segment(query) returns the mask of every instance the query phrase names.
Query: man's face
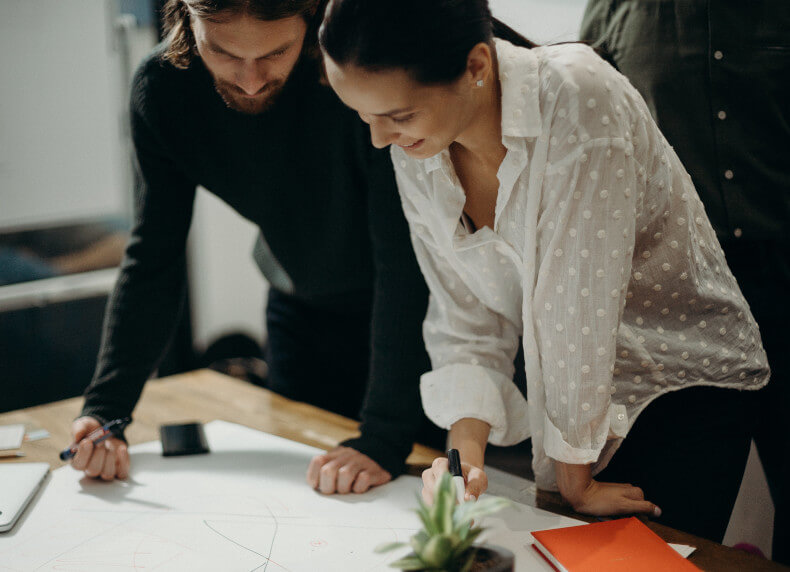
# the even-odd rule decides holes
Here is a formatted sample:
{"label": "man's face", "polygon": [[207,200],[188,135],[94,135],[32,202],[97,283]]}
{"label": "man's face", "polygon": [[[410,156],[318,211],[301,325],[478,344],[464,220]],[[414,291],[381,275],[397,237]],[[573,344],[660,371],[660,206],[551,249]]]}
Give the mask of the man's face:
{"label": "man's face", "polygon": [[228,107],[245,114],[258,114],[270,107],[282,89],[300,56],[307,28],[304,18],[297,16],[267,22],[247,15],[225,17],[218,22],[191,16],[191,27],[196,41],[197,51],[214,79],[216,88]]}

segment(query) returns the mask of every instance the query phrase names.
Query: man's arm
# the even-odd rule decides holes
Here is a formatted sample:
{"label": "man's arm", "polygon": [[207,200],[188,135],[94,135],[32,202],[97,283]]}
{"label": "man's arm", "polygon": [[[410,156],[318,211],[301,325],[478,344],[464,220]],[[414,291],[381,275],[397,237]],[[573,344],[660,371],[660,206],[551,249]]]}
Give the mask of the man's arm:
{"label": "man's arm", "polygon": [[402,209],[388,151],[371,151],[368,175],[368,216],[375,268],[374,294],[371,329],[371,355],[368,387],[361,414],[361,435],[343,442],[339,448],[315,458],[309,467],[307,481],[324,493],[365,492],[369,487],[386,482],[404,472],[406,459],[424,419],[419,392],[419,378],[431,368],[422,337],[422,325],[427,307],[428,291],[416,261]]}
{"label": "man's arm", "polygon": [[[186,286],[185,245],[191,219],[195,185],[179,170],[163,146],[156,129],[161,125],[146,69],[154,67],[149,64],[138,71],[133,85],[131,103],[131,126],[138,167],[134,199],[135,221],[116,284],[106,308],[100,352],[94,378],[85,392],[85,402],[80,416],[90,416],[101,422],[130,415],[139,397],[145,382],[158,365],[175,329],[183,304]],[[81,469],[98,465],[86,455],[74,459],[74,466]],[[74,428],[74,438],[79,441],[83,423]],[[107,466],[101,475],[107,474]]]}
{"label": "man's arm", "polygon": [[368,388],[362,411],[361,436],[343,443],[370,456],[394,477],[404,472],[405,462],[424,419],[419,390],[420,376],[431,368],[421,331],[428,302],[428,290],[416,260],[399,196],[388,150],[372,151],[369,178],[368,207],[370,232],[376,274],[371,329],[371,355]]}

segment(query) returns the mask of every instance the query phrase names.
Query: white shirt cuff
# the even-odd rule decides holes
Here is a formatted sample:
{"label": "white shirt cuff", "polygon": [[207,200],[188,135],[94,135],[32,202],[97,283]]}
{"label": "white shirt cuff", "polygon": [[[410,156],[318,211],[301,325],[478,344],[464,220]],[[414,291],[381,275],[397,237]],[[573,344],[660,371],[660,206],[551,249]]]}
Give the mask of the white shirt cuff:
{"label": "white shirt cuff", "polygon": [[562,433],[554,424],[544,412],[544,449],[547,456],[561,462],[571,464],[591,464],[597,461],[601,451],[605,442],[601,443],[601,448],[593,449],[572,447],[563,437]]}
{"label": "white shirt cuff", "polygon": [[610,438],[624,438],[628,431],[628,418],[625,406],[620,404],[610,403],[607,413],[606,426],[599,428],[600,442],[600,448],[581,448],[571,446],[563,436],[561,432],[544,412],[544,449],[548,457],[568,464],[588,464],[597,462],[606,442],[605,434]]}
{"label": "white shirt cuff", "polygon": [[512,380],[495,370],[480,366],[464,364],[453,364],[425,374],[421,378],[421,392],[423,407],[428,418],[440,427],[448,429],[457,421],[464,418],[474,418],[488,423],[491,427],[489,442],[501,446],[512,445],[522,441],[530,436],[527,402]]}

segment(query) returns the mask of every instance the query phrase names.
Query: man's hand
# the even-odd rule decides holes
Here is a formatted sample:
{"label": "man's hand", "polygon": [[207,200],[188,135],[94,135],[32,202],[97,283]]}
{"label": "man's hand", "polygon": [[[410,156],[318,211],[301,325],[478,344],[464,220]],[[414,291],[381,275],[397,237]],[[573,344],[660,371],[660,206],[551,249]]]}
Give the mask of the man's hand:
{"label": "man's hand", "polygon": [[104,480],[109,481],[115,478],[124,479],[128,477],[130,462],[127,445],[124,441],[115,437],[111,437],[95,446],[90,440],[84,438],[92,432],[102,426],[97,420],[91,417],[80,417],[73,422],[71,431],[74,443],[79,443],[78,450],[71,462],[73,469],[84,471],[87,476],[94,477],[99,477]]}
{"label": "man's hand", "polygon": [[575,465],[555,461],[558,488],[564,499],[570,503],[575,511],[584,514],[596,516],[605,516],[642,513],[657,517],[661,515],[661,509],[651,502],[645,500],[644,493],[640,488],[629,484],[613,483],[603,483],[596,481],[592,478],[590,465]]}
{"label": "man's hand", "polygon": [[372,487],[387,483],[392,479],[392,475],[369,457],[352,448],[340,446],[312,459],[307,471],[306,480],[310,486],[324,494],[364,493]]}

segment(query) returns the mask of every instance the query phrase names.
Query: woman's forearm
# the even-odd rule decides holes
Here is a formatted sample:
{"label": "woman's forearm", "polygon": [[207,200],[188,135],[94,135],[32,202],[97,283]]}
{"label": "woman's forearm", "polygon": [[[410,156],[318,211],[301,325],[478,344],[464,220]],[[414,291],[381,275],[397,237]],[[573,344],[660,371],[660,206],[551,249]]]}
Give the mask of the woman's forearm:
{"label": "woman's forearm", "polygon": [[587,489],[592,481],[592,465],[586,464],[569,464],[554,460],[557,484],[561,495],[569,502],[575,505]]}
{"label": "woman's forearm", "polygon": [[484,454],[491,426],[487,422],[472,418],[463,418],[453,424],[450,430],[450,439],[451,447],[458,449],[462,462],[478,467],[482,468],[484,463]]}

